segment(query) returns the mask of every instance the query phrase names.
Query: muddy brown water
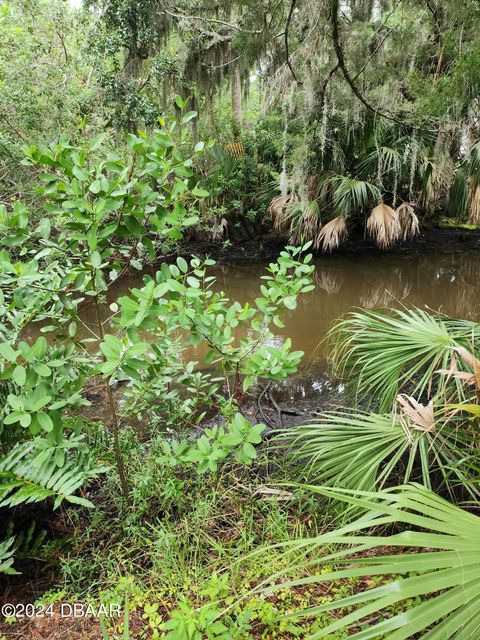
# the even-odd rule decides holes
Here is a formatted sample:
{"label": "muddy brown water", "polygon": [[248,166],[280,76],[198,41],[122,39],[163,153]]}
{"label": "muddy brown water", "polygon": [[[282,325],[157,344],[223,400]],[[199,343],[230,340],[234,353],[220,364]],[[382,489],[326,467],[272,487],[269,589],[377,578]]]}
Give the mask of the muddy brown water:
{"label": "muddy brown water", "polygon": [[[333,383],[328,374],[326,362],[328,346],[322,341],[335,319],[355,307],[371,308],[409,304],[465,319],[480,320],[480,253],[429,253],[424,255],[360,255],[321,257],[314,260],[316,289],[299,299],[297,308],[284,316],[285,328],[275,330],[274,342],[279,344],[287,337],[292,338],[292,349],[305,351],[305,355],[301,371],[286,384],[277,384],[277,393],[282,402],[301,404],[302,400],[319,402],[324,394],[330,398],[341,392],[341,385]],[[216,287],[226,292],[230,299],[242,302],[253,301],[259,294],[260,276],[264,274],[270,260],[216,264],[209,272],[217,278]],[[114,302],[119,296],[127,294],[132,287],[141,287],[143,275],[127,276],[112,286],[108,294],[108,303]],[[191,347],[182,354],[183,359],[203,361],[203,349]],[[95,322],[93,307],[88,307],[83,311],[83,321],[94,328]],[[38,325],[31,325],[26,333],[33,339],[38,331]],[[105,304],[103,316],[106,320],[110,312]]]}

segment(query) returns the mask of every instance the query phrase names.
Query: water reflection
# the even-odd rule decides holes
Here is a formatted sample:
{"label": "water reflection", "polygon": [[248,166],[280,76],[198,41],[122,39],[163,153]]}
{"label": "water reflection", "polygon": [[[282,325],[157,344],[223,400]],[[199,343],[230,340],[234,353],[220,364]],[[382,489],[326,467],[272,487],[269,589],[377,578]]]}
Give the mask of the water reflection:
{"label": "water reflection", "polygon": [[[480,255],[455,253],[451,254],[429,254],[422,256],[340,256],[315,259],[315,291],[300,299],[298,308],[286,316],[284,329],[277,331],[278,335],[292,338],[293,348],[303,350],[313,366],[312,360],[323,361],[326,355],[326,346],[320,343],[335,319],[354,307],[398,306],[406,303],[435,310],[449,315],[478,320],[480,316],[479,284],[480,280]],[[258,289],[258,280],[267,263],[216,266],[214,273],[217,277],[219,286],[225,290],[232,299],[253,300]]]}
{"label": "water reflection", "polygon": [[[386,254],[378,256],[336,256],[315,259],[315,290],[299,300],[298,308],[285,316],[285,328],[276,330],[276,337],[273,342],[278,346],[286,336],[291,338],[293,348],[305,351],[307,366],[316,368],[324,363],[326,355],[326,345],[320,343],[335,319],[354,307],[396,306],[406,303],[439,311],[453,316],[478,320],[480,316],[479,276],[480,272],[480,255],[470,254],[443,254],[418,256],[394,256]],[[264,274],[268,261],[216,265],[210,272],[217,277],[217,288],[225,291],[231,300],[252,301],[258,296],[260,276]],[[142,286],[142,275],[126,277],[113,285],[108,295],[109,304],[132,288]],[[197,348],[186,349],[183,358],[201,360],[203,353]],[[83,313],[84,323],[94,323],[93,309],[87,306]],[[27,332],[32,339],[39,331],[38,325],[30,325]],[[111,312],[106,304],[103,309],[103,320],[107,319]]]}

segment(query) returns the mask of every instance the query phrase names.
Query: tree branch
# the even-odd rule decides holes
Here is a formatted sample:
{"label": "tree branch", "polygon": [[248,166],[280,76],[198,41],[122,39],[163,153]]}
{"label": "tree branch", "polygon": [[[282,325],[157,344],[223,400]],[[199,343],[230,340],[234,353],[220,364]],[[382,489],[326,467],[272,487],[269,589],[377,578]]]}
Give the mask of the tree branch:
{"label": "tree branch", "polygon": [[289,29],[291,21],[296,4],[297,0],[291,0],[290,9],[287,18],[284,34],[285,47],[286,55],[286,62],[294,79],[297,84],[302,85],[302,84],[298,79],[291,64],[289,52]]}
{"label": "tree branch", "polygon": [[[339,66],[346,81],[357,98],[366,108],[375,114],[401,125],[406,125],[404,121],[391,114],[383,112],[370,103],[362,94],[356,85],[346,66],[344,55],[340,40],[338,19],[339,5],[339,0],[331,0],[330,4],[331,12],[332,39]],[[415,126],[409,124],[409,126]]]}
{"label": "tree branch", "polygon": [[174,17],[186,20],[200,35],[210,37],[211,41],[206,48],[207,50],[221,42],[227,42],[233,39],[233,34],[227,34],[223,35],[215,31],[208,30],[201,27],[195,20],[207,20],[200,17],[192,16],[188,16],[183,14],[179,14],[171,12],[165,8],[164,12]]}
{"label": "tree branch", "polygon": [[191,22],[195,21],[195,20],[217,24],[245,33],[256,35],[261,34],[263,30],[258,30],[252,31],[243,29],[243,28],[236,24],[226,22],[221,20],[199,16],[191,16],[180,13],[175,13],[168,10],[164,8],[164,12],[173,17],[185,19]]}
{"label": "tree branch", "polygon": [[326,93],[327,88],[330,81],[340,66],[338,61],[333,68],[329,71],[323,83],[320,91],[318,95],[319,103],[319,111],[323,113],[324,106]]}
{"label": "tree branch", "polygon": [[0,114],[0,119],[4,121],[9,127],[24,143],[28,143],[28,141],[26,137],[9,121],[5,114]]}
{"label": "tree branch", "polygon": [[437,30],[438,35],[440,36],[442,31],[442,21],[441,21],[439,13],[431,1],[432,0],[425,0],[425,3],[433,18],[436,24]]}

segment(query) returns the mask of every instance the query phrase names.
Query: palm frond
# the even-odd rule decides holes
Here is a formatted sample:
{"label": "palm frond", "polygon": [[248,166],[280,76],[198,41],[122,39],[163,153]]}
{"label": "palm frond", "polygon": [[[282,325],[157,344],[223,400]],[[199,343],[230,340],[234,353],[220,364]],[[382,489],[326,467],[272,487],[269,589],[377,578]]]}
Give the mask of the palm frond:
{"label": "palm frond", "polygon": [[293,244],[299,244],[306,241],[312,240],[315,250],[319,245],[319,234],[322,227],[321,212],[317,201],[313,201],[299,202],[287,206],[287,210],[289,211],[291,218],[290,235],[289,242]]}
{"label": "palm frond", "polygon": [[[338,611],[342,614],[333,622],[310,636],[308,640],[315,640],[365,624],[363,630],[355,631],[347,637],[358,640],[387,637],[391,640],[404,640],[419,636],[426,640],[476,640],[480,635],[480,518],[459,508],[419,485],[409,485],[376,493],[316,487],[307,487],[325,497],[343,501],[364,511],[363,515],[349,525],[311,539],[292,542],[285,558],[301,547],[302,553],[340,544],[343,548],[308,564],[309,576],[294,580],[281,580],[291,570],[304,570],[302,566],[289,567],[274,577],[268,591],[341,580],[375,576],[386,576],[384,584],[282,617],[289,619],[317,616],[325,612]],[[407,529],[391,535],[372,535],[372,529],[398,524]],[[380,547],[398,549],[396,554],[370,555],[369,551]],[[391,607],[396,612],[389,617],[382,616],[384,609]],[[322,571],[311,575],[317,565]],[[334,565],[333,571],[325,568]]]}
{"label": "palm frond", "polygon": [[331,356],[337,375],[347,375],[356,387],[357,395],[368,397],[370,402],[378,403],[380,412],[389,411],[398,392],[407,387],[410,394],[420,398],[424,394],[431,395],[430,389],[435,372],[439,369],[448,369],[454,347],[465,347],[475,351],[479,347],[480,325],[472,322],[454,320],[429,314],[422,309],[404,309],[388,311],[362,310],[352,312],[335,324],[329,335],[335,341]]}
{"label": "palm frond", "polygon": [[475,186],[472,179],[469,179],[468,189],[469,193],[468,200],[468,213],[469,221],[474,224],[480,224],[480,185]]}
{"label": "palm frond", "polygon": [[316,247],[321,246],[324,252],[331,252],[342,244],[348,238],[348,229],[346,221],[343,216],[338,216],[323,226],[320,230],[316,239]]}
{"label": "palm frond", "polygon": [[423,405],[411,397],[398,396],[398,410],[390,415],[343,409],[338,411],[322,412],[310,424],[292,427],[279,433],[277,437],[280,447],[287,448],[294,464],[293,469],[295,476],[316,484],[371,491],[390,485],[421,479],[424,485],[438,489],[446,487],[452,495],[456,485],[462,484],[473,498],[480,493],[475,481],[476,473],[473,467],[477,453],[471,446],[471,434],[453,424],[434,417],[433,407]]}
{"label": "palm frond", "polygon": [[347,217],[355,213],[359,213],[367,207],[373,202],[378,201],[380,197],[380,193],[377,187],[369,182],[356,179],[348,176],[337,174],[331,174],[327,180],[333,191],[333,208],[336,215]]}
{"label": "palm frond", "polygon": [[414,238],[419,232],[419,221],[416,215],[412,204],[404,202],[396,209],[396,217],[398,224],[400,233],[404,241],[408,238]]}
{"label": "palm frond", "polygon": [[449,210],[454,216],[460,219],[467,215],[468,208],[469,197],[468,178],[468,172],[466,167],[462,166],[457,170],[449,195]]}
{"label": "palm frond", "polygon": [[387,248],[393,244],[399,237],[399,226],[396,213],[391,207],[383,203],[379,203],[372,211],[367,220],[367,232],[371,237],[375,239],[377,244],[382,248]]}
{"label": "palm frond", "polygon": [[361,175],[367,177],[374,176],[381,172],[383,178],[389,174],[397,176],[400,174],[402,165],[402,157],[399,151],[394,148],[386,146],[374,146],[372,151],[364,156],[358,164],[358,170]]}
{"label": "palm frond", "polygon": [[480,140],[473,145],[465,159],[456,170],[453,183],[449,195],[449,208],[452,213],[461,218],[467,214],[471,222],[476,223],[480,222]]}
{"label": "palm frond", "polygon": [[277,232],[282,233],[289,232],[291,224],[292,211],[291,206],[299,201],[297,194],[287,194],[285,195],[279,195],[272,199],[268,208],[268,214],[272,217],[274,228]]}
{"label": "palm frond", "polygon": [[420,208],[432,215],[443,199],[447,196],[453,177],[453,170],[452,161],[448,153],[439,148],[433,157],[424,154],[418,166],[420,194],[419,201]]}

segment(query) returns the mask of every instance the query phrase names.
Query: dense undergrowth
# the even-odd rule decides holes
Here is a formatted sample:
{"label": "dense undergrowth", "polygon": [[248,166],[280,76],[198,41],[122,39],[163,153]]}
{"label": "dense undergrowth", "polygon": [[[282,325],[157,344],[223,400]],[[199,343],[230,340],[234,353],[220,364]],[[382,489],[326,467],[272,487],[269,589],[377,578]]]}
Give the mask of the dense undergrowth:
{"label": "dense undergrowth", "polygon": [[[475,236],[480,218],[479,67],[478,3],[301,0],[220,3],[86,0],[78,11],[61,0],[14,0],[0,3],[0,595],[0,638],[39,640],[261,640],[318,638],[476,640],[480,635],[479,493],[480,347],[479,323],[416,308],[354,310],[336,321],[328,336],[331,370],[345,388],[344,405],[281,425],[282,409],[268,390],[298,372],[304,354],[279,334],[304,297],[316,294],[312,251],[335,251],[354,230],[364,232],[383,250],[417,236],[422,226],[457,227]],[[249,301],[231,299],[211,273],[216,262],[204,250],[213,243],[227,255],[247,238],[261,246],[266,233],[287,243],[267,267]],[[113,300],[115,283],[141,274],[141,282]],[[61,616],[61,607],[76,604],[93,615]]]}
{"label": "dense undergrowth", "polygon": [[[125,147],[112,152],[101,135],[85,148],[66,143],[28,150],[27,163],[40,166],[42,217],[20,202],[2,209],[2,339],[0,350],[2,409],[0,506],[3,512],[0,571],[10,578],[9,594],[21,584],[17,567],[28,573],[38,561],[50,569],[47,592],[26,595],[44,607],[73,602],[122,605],[123,618],[89,619],[103,637],[202,639],[325,637],[380,637],[407,638],[425,630],[425,637],[475,637],[477,627],[478,517],[468,512],[478,501],[477,449],[479,368],[477,324],[412,309],[392,311],[355,311],[338,322],[331,331],[333,365],[363,409],[346,408],[317,415],[311,424],[273,433],[259,402],[267,384],[295,374],[303,354],[292,349],[291,340],[275,341],[274,327],[282,328],[285,313],[295,313],[298,298],[314,291],[310,244],[284,249],[262,276],[253,304],[230,300],[208,273],[213,260],[181,257],[145,272],[143,284],[105,307],[110,284],[126,273],[154,264],[156,254],[198,220],[199,203],[208,196],[195,171],[205,145],[191,146],[186,126],[194,115],[179,97],[180,117],[166,119],[151,136],[130,134]],[[28,531],[24,523],[38,502],[54,509],[51,517],[42,516]],[[26,622],[16,615],[7,617],[4,633]],[[24,327],[39,326],[40,336],[26,341]],[[93,402],[103,409],[95,420],[84,411]],[[201,348],[197,361],[186,359],[186,347]],[[93,324],[81,312],[87,305],[95,309]],[[467,502],[465,512],[453,504]]]}

